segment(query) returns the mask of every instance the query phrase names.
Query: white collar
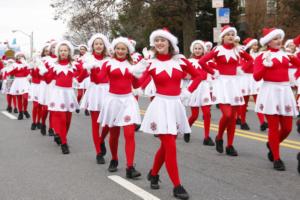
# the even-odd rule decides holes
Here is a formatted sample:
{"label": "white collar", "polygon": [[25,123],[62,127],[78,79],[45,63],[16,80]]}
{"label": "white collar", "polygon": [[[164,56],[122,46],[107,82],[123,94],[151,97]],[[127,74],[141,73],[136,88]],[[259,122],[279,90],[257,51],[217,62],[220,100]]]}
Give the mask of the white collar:
{"label": "white collar", "polygon": [[129,70],[132,66],[128,61],[128,60],[123,61],[119,61],[119,60],[112,58],[114,59],[110,59],[108,62],[109,67],[110,65],[110,72],[111,72],[117,69],[121,69],[120,70],[123,76],[124,76],[127,68]]}
{"label": "white collar", "polygon": [[236,48],[228,49],[225,48],[221,45],[217,46],[215,49],[215,51],[219,51],[218,52],[217,56],[219,57],[220,56],[225,56],[227,62],[229,62],[230,58],[232,58],[232,59],[237,61],[239,56],[240,55],[236,52]]}
{"label": "white collar", "polygon": [[172,77],[173,69],[176,69],[180,71],[183,71],[181,67],[181,65],[185,65],[185,62],[181,59],[185,57],[182,55],[174,55],[170,60],[162,61],[156,58],[150,60],[151,64],[149,70],[155,69],[156,71],[156,76],[164,71],[168,74],[170,78]]}
{"label": "white collar", "polygon": [[199,69],[201,69],[201,65],[199,64],[198,59],[192,58],[189,59],[189,60],[194,67],[194,68]]}
{"label": "white collar", "polygon": [[[280,50],[276,52],[271,52],[271,60],[276,59],[281,63],[283,62],[283,58],[285,58],[289,60],[290,60],[286,52],[285,52],[281,50]],[[262,58],[265,59],[265,58],[267,54],[265,54],[269,51],[264,52],[264,53]]]}
{"label": "white collar", "polygon": [[66,75],[69,73],[67,72],[72,72],[72,73],[77,69],[76,64],[79,64],[75,62],[72,62],[67,65],[62,65],[57,62],[53,62],[55,63],[51,63],[49,67],[54,69],[52,70],[55,72],[56,72],[57,75],[61,73],[61,72],[65,74]]}

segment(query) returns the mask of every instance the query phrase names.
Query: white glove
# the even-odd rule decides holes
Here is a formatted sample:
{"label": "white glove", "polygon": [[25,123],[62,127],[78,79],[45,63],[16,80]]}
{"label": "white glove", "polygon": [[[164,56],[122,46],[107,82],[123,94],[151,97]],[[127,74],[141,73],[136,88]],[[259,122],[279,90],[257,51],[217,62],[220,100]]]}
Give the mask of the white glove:
{"label": "white glove", "polygon": [[189,89],[184,88],[186,89],[182,89],[180,96],[181,101],[183,102],[187,100],[191,97],[191,92],[187,90]]}
{"label": "white glove", "polygon": [[214,74],[211,76],[215,79],[217,79],[220,75],[219,71],[215,69],[214,70]]}
{"label": "white glove", "polygon": [[144,57],[144,59],[148,60],[149,59],[153,58],[154,54],[155,53],[151,50],[147,50],[146,46],[144,49],[143,47],[142,53]]}
{"label": "white glove", "polygon": [[263,63],[264,66],[269,68],[273,66],[273,64],[271,56],[271,52],[270,51],[266,51],[268,52],[264,53],[263,58],[264,58]]}
{"label": "white glove", "polygon": [[42,63],[38,65],[37,64],[39,71],[39,73],[42,77],[46,72],[47,74],[48,70],[44,64]]}
{"label": "white glove", "polygon": [[245,74],[241,67],[237,67],[237,75],[244,75]]}
{"label": "white glove", "polygon": [[131,72],[136,78],[140,78],[147,68],[149,66],[150,62],[146,61],[148,60],[142,59],[141,61],[132,67]]}

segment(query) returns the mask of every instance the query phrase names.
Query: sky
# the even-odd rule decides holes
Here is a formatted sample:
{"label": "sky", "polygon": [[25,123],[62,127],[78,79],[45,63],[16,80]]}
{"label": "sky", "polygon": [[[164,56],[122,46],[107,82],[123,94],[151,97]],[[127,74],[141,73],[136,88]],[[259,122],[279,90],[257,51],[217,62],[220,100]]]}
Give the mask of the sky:
{"label": "sky", "polygon": [[34,48],[37,50],[42,47],[45,42],[51,39],[55,39],[60,40],[67,28],[65,24],[61,21],[56,21],[53,19],[54,13],[54,9],[50,7],[51,0],[0,0],[0,42],[7,40],[11,42],[13,38],[17,38],[17,43],[21,46],[21,50],[28,54],[29,54],[30,50],[30,41],[29,37],[19,32],[13,33],[12,34],[12,30],[20,30],[28,34],[33,33]]}

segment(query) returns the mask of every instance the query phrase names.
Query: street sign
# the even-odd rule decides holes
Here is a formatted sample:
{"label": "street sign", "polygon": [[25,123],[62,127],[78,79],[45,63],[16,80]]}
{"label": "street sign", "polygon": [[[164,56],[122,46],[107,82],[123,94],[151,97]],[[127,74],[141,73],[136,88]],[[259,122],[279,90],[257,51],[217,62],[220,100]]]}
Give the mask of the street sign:
{"label": "street sign", "polygon": [[218,14],[218,23],[222,24],[226,24],[230,23],[230,9],[228,8],[220,8]]}
{"label": "street sign", "polygon": [[220,8],[224,7],[224,0],[212,0],[212,8]]}
{"label": "street sign", "polygon": [[213,29],[213,42],[216,43],[221,42],[219,40],[219,36],[221,32],[221,28],[215,27]]}

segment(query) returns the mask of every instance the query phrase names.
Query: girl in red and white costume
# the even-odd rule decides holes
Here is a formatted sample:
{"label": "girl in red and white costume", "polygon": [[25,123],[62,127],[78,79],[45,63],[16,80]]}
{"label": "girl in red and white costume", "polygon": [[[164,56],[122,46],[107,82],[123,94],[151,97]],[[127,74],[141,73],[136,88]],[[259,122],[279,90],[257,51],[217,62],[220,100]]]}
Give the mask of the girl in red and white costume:
{"label": "girl in red and white costume", "polygon": [[255,61],[254,68],[254,78],[258,81],[262,79],[264,80],[257,98],[255,110],[258,112],[265,114],[269,125],[268,140],[267,146],[269,149],[268,157],[271,162],[273,162],[273,166],[275,170],[284,171],[286,167],[280,158],[280,143],[284,141],[288,136],[292,129],[292,117],[298,115],[298,113],[295,99],[289,83],[288,69],[290,62],[300,68],[300,61],[294,56],[288,54],[281,50],[282,42],[284,35],[283,30],[274,28],[264,29],[263,30],[263,37],[259,40],[262,46],[267,45],[267,50],[258,56]]}
{"label": "girl in red and white costume", "polygon": [[120,132],[120,128],[123,127],[123,129],[125,140],[125,150],[127,163],[126,174],[126,178],[135,178],[141,176],[141,173],[137,171],[134,167],[135,141],[135,124],[140,124],[141,122],[138,103],[132,92],[132,87],[136,88],[135,85],[135,79],[131,72],[133,67],[133,64],[130,55],[134,52],[134,48],[128,39],[129,38],[120,37],[113,40],[111,48],[114,53],[112,58],[107,62],[106,62],[102,68],[99,78],[108,77],[109,83],[109,92],[100,113],[98,121],[102,127],[108,126],[110,131],[109,143],[112,156],[108,170],[111,172],[117,171],[118,161],[118,144]]}
{"label": "girl in red and white costume", "polygon": [[18,116],[18,120],[22,120],[23,118],[23,114],[24,114],[26,118],[30,118],[30,115],[27,110],[28,102],[28,93],[30,84],[28,78],[29,73],[30,75],[30,68],[28,64],[25,59],[25,55],[21,52],[17,52],[15,56],[16,61],[13,65],[13,70],[8,74],[15,77],[10,89],[9,93],[12,95],[16,96],[17,100],[19,114]]}
{"label": "girl in red and white costume", "polygon": [[[284,47],[284,49],[287,53],[292,54],[296,56],[299,52],[297,50],[296,46],[293,41],[293,39],[289,39],[285,42]],[[296,89],[297,85],[296,79],[295,78],[295,74],[297,70],[297,66],[290,64],[289,68],[288,72],[289,70],[289,78],[292,89]]]}
{"label": "girl in red and white costume", "polygon": [[[236,28],[228,26],[224,26],[221,33],[219,37],[223,44],[214,48],[211,52],[200,58],[199,63],[208,73],[212,74],[216,78],[213,83],[212,99],[214,102],[219,104],[222,114],[219,124],[218,134],[216,138],[216,149],[218,153],[223,153],[223,135],[225,130],[227,129],[227,139],[226,154],[230,156],[237,156],[238,154],[233,146],[233,142],[235,133],[236,115],[237,111],[240,106],[244,104],[244,100],[239,83],[238,85],[237,69],[239,66],[239,61],[241,57],[250,62],[254,62],[251,56],[240,48],[235,47],[234,41],[237,33]],[[216,63],[216,68],[214,69],[207,64],[207,62],[212,59],[214,59]]]}
{"label": "girl in red and white costume", "polygon": [[56,134],[54,138],[56,143],[61,144],[61,149],[63,154],[68,154],[69,150],[67,140],[67,136],[70,126],[71,122],[72,112],[79,108],[75,93],[72,87],[72,81],[74,77],[78,76],[78,74],[82,72],[81,66],[76,62],[72,61],[73,52],[73,48],[70,42],[66,41],[62,41],[56,45],[55,52],[57,56],[57,61],[50,63],[46,63],[47,72],[45,76],[47,83],[54,81],[54,85],[49,89],[49,96],[47,100],[48,104],[48,109],[52,115],[52,125],[54,130]]}
{"label": "girl in red and white costume", "polygon": [[[176,149],[176,138],[178,133],[190,133],[191,131],[186,114],[185,108],[182,103],[180,98],[181,88],[180,88],[182,79],[186,76],[186,73],[190,74],[193,81],[189,88],[182,91],[181,97],[184,100],[190,96],[192,92],[196,89],[201,80],[201,78],[204,79],[199,73],[183,55],[179,55],[178,39],[167,30],[163,29],[159,29],[151,33],[150,38],[150,46],[155,47],[155,53],[153,58],[149,60],[150,65],[143,74],[140,80],[141,83],[150,76],[153,80],[157,91],[155,97],[148,107],[141,126],[141,131],[157,135],[162,143],[155,156],[153,165],[148,175],[148,179],[151,183],[151,189],[159,189],[158,180],[159,182],[159,174],[160,169],[165,162],[166,168],[174,187],[173,194],[176,197],[182,199],[187,199],[190,197],[181,184],[178,171]],[[137,77],[140,74],[136,72],[134,73]]]}
{"label": "girl in red and white costume", "polygon": [[85,70],[90,71],[90,78],[91,82],[82,99],[80,106],[83,109],[88,110],[91,116],[92,126],[92,132],[93,140],[96,152],[96,159],[98,164],[104,164],[105,162],[104,158],[106,151],[104,140],[109,132],[109,129],[106,125],[102,130],[101,136],[100,134],[100,126],[97,121],[101,110],[105,101],[105,99],[108,94],[109,87],[108,82],[108,77],[106,76],[99,80],[99,73],[101,70],[104,63],[108,60],[109,56],[108,49],[110,48],[110,44],[108,38],[102,34],[98,33],[93,35],[88,42],[89,50],[90,48],[91,53],[87,53],[82,57],[81,61]]}
{"label": "girl in red and white costume", "polygon": [[[200,83],[196,90],[192,93],[191,98],[184,104],[191,107],[191,115],[189,118],[189,124],[191,127],[197,119],[199,114],[199,108],[200,106],[203,113],[204,129],[204,136],[203,145],[212,146],[216,145],[209,136],[211,117],[211,113],[210,108],[214,103],[211,98],[212,76],[208,75],[206,71],[203,70],[199,64],[199,59],[205,54],[207,50],[204,42],[200,40],[196,40],[190,45],[191,57],[189,60],[192,64],[196,70],[203,74],[203,76],[208,78]],[[187,142],[189,141],[189,137],[186,141]],[[185,134],[185,138],[188,134]]]}
{"label": "girl in red and white costume", "polygon": [[[241,106],[239,112],[241,119],[241,129],[244,130],[250,130],[250,129],[246,121],[246,117],[248,104],[250,97],[251,96],[253,96],[254,102],[256,102],[257,96],[258,93],[263,81],[255,81],[253,77],[253,64],[246,61],[242,59],[241,61],[242,67],[243,72],[242,79],[243,80],[241,84],[243,85],[242,94],[243,92],[245,104]],[[250,54],[253,58],[253,60],[259,55],[258,48],[259,50],[258,41],[252,38],[248,38],[243,41],[244,46],[243,49],[248,52],[251,53]],[[258,118],[260,123],[260,128],[261,132],[266,130],[268,126],[266,122],[264,120],[264,115],[260,113],[257,113]],[[250,52],[249,51],[250,48]]]}

